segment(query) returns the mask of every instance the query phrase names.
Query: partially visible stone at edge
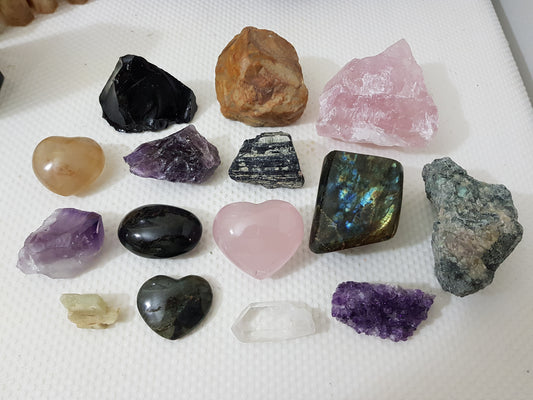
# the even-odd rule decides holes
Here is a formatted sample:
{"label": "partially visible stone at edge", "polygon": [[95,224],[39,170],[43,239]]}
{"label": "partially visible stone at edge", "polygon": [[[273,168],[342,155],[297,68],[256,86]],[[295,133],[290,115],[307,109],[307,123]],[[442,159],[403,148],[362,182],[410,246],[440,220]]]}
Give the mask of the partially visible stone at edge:
{"label": "partially visible stone at edge", "polygon": [[488,286],[493,280],[495,271],[514,249],[522,238],[523,229],[517,220],[517,212],[508,189],[500,184],[490,184],[478,181],[468,175],[466,171],[449,158],[446,157],[425,165],[422,174],[425,184],[426,195],[431,202],[436,212],[436,219],[433,226],[432,245],[435,262],[435,274],[443,289],[457,296],[465,296],[476,292]]}
{"label": "partially visible stone at edge", "polygon": [[265,132],[252,139],[245,140],[238,154],[231,164],[229,171],[230,178],[236,181],[261,185],[267,188],[299,188],[303,186],[304,182],[304,177],[300,167],[298,158],[290,135],[283,132]]}
{"label": "partially visible stone at edge", "polygon": [[252,126],[283,126],[291,124],[301,116],[306,106],[308,97],[308,91],[304,83],[302,71],[296,51],[289,42],[272,31],[250,27],[246,27],[231,40],[221,53],[218,59],[215,72],[215,82],[217,98],[220,104],[221,113],[227,118],[239,121]]}

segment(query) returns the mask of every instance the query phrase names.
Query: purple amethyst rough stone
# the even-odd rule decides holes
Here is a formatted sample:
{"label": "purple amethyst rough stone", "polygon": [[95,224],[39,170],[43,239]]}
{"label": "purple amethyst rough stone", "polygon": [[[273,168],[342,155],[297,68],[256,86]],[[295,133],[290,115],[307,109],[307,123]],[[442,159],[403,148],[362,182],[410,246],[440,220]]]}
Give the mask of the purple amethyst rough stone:
{"label": "purple amethyst rough stone", "polygon": [[211,177],[221,162],[217,148],[205,139],[192,124],[185,128],[167,137],[142,144],[130,154],[124,157],[125,162],[130,166],[130,172],[135,175],[146,178],[152,178],[174,182],[195,183],[202,183]]}
{"label": "purple amethyst rough stone", "polygon": [[356,332],[379,337],[385,339],[390,339],[396,342],[407,340],[414,332],[422,321],[427,318],[427,314],[433,302],[435,296],[424,292],[418,289],[408,289],[382,284],[376,284],[349,281],[339,284],[332,298],[332,316],[356,330]]}
{"label": "purple amethyst rough stone", "polygon": [[52,278],[71,278],[81,274],[92,266],[90,262],[101,249],[104,238],[104,230],[101,215],[72,208],[62,208],[54,211],[37,230],[31,233],[26,239],[23,247],[20,251],[17,266],[21,271],[27,274],[40,273]]}

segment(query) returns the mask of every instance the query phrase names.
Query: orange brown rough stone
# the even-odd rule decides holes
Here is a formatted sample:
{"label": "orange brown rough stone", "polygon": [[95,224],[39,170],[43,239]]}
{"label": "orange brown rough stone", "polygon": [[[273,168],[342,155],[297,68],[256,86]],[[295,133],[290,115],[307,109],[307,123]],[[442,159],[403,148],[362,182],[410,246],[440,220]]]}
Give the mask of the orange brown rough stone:
{"label": "orange brown rough stone", "polygon": [[227,118],[240,121],[250,126],[284,126],[293,123],[302,115],[307,102],[308,92],[303,80],[303,75],[296,51],[289,42],[270,30],[259,29],[252,27],[245,27],[242,32],[234,37],[220,54],[216,67],[215,81],[217,97],[220,104],[222,114]]}

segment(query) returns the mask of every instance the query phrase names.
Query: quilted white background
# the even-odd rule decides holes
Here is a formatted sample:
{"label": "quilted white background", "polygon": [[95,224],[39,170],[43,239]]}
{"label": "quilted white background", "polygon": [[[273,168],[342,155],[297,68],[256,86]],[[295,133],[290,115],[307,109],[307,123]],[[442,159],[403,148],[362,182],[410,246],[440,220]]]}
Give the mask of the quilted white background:
{"label": "quilted white background", "polygon": [[[531,237],[533,226],[533,112],[490,1],[375,0],[371,1],[262,0],[254,1],[117,1],[91,0],[84,6],[72,6],[63,1],[55,15],[40,16],[26,28],[6,28],[0,36],[0,69],[6,78],[0,93],[1,174],[0,221],[0,398],[11,399],[348,399],[533,399],[533,279]],[[232,37],[247,25],[273,30],[291,42],[298,52],[309,93],[308,107],[298,123],[281,129],[292,135],[306,181],[304,188],[270,190],[229,180],[227,170],[243,141],[269,129],[253,128],[222,118],[215,95],[214,70],[218,55]],[[349,60],[377,54],[402,37],[409,42],[440,112],[440,130],[427,149],[407,150],[348,144],[317,136],[314,126],[318,113],[318,97],[325,83]],[[223,162],[211,180],[200,186],[144,179],[131,175],[121,158],[143,142],[163,137],[184,127],[175,125],[160,133],[124,134],[116,132],[102,119],[98,96],[120,56],[130,53],[140,55],[172,74],[195,91],[200,109],[191,123],[218,148]],[[450,156],[477,179],[506,185],[512,193],[524,231],[523,240],[497,272],[493,285],[467,298],[457,298],[441,290],[435,278],[430,243],[432,217],[420,174],[423,165],[441,156]],[[321,255],[311,254],[307,244],[322,159],[333,148],[389,157],[402,162],[405,172],[404,195],[399,230],[392,240],[362,248]],[[274,278],[259,282],[238,270],[218,251],[211,233],[213,217],[222,206],[235,201],[261,202],[270,199],[284,199],[296,206],[304,218],[306,238],[297,253]],[[25,237],[58,207],[73,207],[102,213],[107,237],[96,268],[72,280],[53,280],[41,275],[25,275],[14,266]],[[412,338],[401,344],[359,334],[329,317],[331,296],[338,283],[348,280],[383,282],[421,289],[437,295],[429,316]],[[214,306],[204,323],[192,334],[178,341],[166,341],[147,328],[134,307],[137,291],[144,281],[159,273],[177,278],[193,273],[207,278],[214,290]],[[131,209],[149,203],[169,204],[192,210],[204,224],[204,236],[195,251],[174,259],[154,260],[138,257],[122,248],[115,233],[121,218]],[[107,163],[101,178],[81,197],[62,197],[46,190],[32,174],[31,155],[38,142],[51,135],[92,137],[103,146]],[[248,303],[272,300],[306,301],[315,311],[320,330],[316,335],[281,343],[243,344],[231,334],[230,325]],[[64,292],[99,293],[123,310],[120,323],[105,331],[80,330],[68,321],[58,297]]]}

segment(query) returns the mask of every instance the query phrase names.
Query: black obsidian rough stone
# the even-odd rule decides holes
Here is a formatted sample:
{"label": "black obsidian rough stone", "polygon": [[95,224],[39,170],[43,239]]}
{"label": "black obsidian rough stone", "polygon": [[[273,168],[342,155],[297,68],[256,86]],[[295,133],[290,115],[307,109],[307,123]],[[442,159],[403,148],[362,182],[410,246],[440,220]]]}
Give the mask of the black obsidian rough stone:
{"label": "black obsidian rough stone", "polygon": [[2,73],[0,71],[0,90],[2,86],[3,85],[4,77]]}
{"label": "black obsidian rough stone", "polygon": [[191,121],[197,109],[196,98],[192,90],[171,75],[141,57],[133,55],[127,55],[120,58],[111,76],[100,94],[99,99],[103,112],[103,116],[115,130],[126,132],[158,131],[167,128],[170,123],[185,123]]}
{"label": "black obsidian rough stone", "polygon": [[182,337],[194,329],[207,314],[211,306],[213,296],[211,287],[205,279],[194,275],[190,275],[177,280],[164,275],[158,275],[145,282],[139,290],[137,298],[137,307],[141,316],[150,328],[162,337],[172,340]]}
{"label": "black obsidian rough stone", "polygon": [[170,258],[188,252],[196,246],[202,236],[202,225],[198,218],[192,213],[184,209],[168,205],[153,204],[143,206],[133,210],[124,217],[118,228],[118,238],[125,248],[137,255],[149,258]]}

